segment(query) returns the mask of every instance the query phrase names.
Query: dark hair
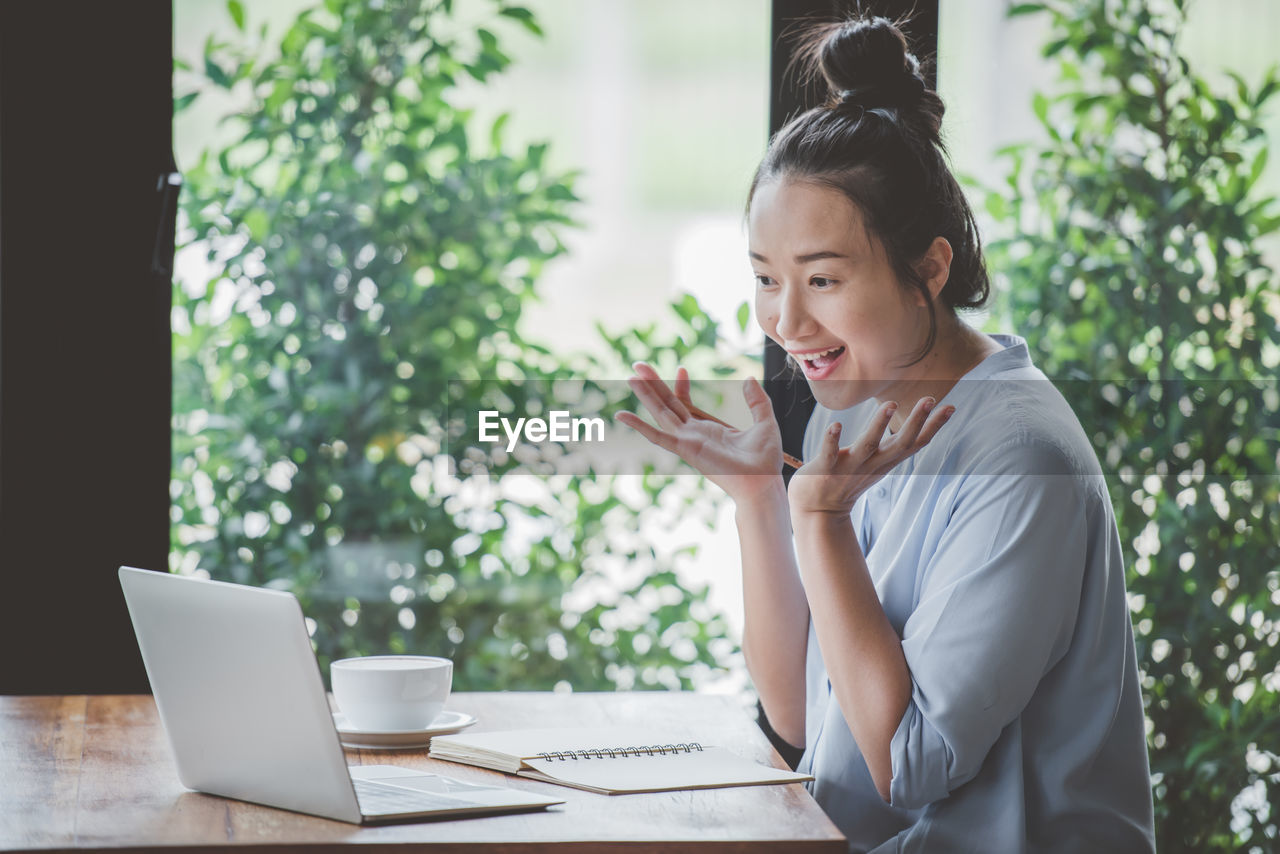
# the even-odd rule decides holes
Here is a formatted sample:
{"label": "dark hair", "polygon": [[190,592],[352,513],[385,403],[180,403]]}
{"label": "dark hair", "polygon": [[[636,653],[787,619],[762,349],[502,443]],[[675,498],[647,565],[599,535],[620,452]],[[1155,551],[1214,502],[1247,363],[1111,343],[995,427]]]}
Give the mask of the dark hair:
{"label": "dark hair", "polygon": [[800,179],[841,191],[861,213],[868,236],[879,239],[899,280],[924,295],[930,319],[929,337],[912,364],[925,357],[937,339],[937,317],[924,280],[914,267],[937,236],[946,239],[954,250],[949,277],[939,297],[949,309],[982,307],[989,295],[989,283],[976,224],[965,196],[949,167],[940,131],[945,106],[936,92],[928,88],[904,35],[895,23],[883,17],[860,17],[845,21],[812,25],[801,32],[793,65],[807,82],[823,77],[831,91],[825,103],[796,116],[774,135],[752,181],[748,197],[748,209],[760,184],[779,179]]}

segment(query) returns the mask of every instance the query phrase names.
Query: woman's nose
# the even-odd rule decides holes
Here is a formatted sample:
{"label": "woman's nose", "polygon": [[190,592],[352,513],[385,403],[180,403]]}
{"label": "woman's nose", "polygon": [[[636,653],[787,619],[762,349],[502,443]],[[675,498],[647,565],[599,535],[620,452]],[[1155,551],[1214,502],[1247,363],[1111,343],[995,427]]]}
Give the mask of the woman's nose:
{"label": "woman's nose", "polygon": [[804,339],[809,328],[814,322],[808,311],[803,298],[803,290],[783,286],[776,302],[776,334],[784,340],[799,341]]}

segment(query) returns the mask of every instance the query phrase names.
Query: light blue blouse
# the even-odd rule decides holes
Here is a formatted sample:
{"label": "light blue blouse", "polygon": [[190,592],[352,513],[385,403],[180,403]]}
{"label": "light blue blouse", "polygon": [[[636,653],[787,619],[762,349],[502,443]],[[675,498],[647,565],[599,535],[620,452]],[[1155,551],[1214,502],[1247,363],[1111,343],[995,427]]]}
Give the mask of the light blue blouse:
{"label": "light blue blouse", "polygon": [[[965,376],[938,405],[955,404],[957,412],[931,443],[858,499],[851,517],[884,610],[899,635],[912,678],[912,697],[892,741],[891,804],[880,798],[830,688],[815,632],[810,626],[806,666],[806,747],[799,769],[816,776],[809,789],[850,842],[850,852],[1154,852],[1153,812],[1142,706],[1119,536],[1103,476],[1089,441],[1067,403],[1030,360],[1025,341],[1014,336],[994,336],[1004,347]],[[840,419],[846,444],[861,433],[877,403],[873,400],[842,412],[817,409],[806,430],[804,457],[811,458],[826,427]]]}

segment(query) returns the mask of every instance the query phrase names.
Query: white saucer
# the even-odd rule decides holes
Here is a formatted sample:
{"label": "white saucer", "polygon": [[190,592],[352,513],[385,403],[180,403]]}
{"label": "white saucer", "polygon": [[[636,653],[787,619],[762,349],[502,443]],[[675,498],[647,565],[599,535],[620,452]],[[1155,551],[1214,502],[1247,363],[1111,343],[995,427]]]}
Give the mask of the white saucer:
{"label": "white saucer", "polygon": [[351,748],[382,750],[407,749],[427,747],[432,736],[456,732],[475,724],[477,720],[476,716],[456,711],[444,711],[425,729],[394,731],[366,731],[357,729],[349,724],[342,712],[334,712],[333,717],[342,745]]}

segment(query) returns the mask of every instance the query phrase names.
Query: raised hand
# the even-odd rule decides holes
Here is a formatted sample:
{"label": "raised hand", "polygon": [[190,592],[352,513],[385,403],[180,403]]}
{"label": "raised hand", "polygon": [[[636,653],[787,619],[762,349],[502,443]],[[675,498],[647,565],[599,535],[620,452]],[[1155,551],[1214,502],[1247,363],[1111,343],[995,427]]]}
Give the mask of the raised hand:
{"label": "raised hand", "polygon": [[858,497],[896,465],[928,444],[956,410],[952,405],[933,412],[935,401],[928,396],[920,400],[896,434],[887,439],[882,438],[898,405],[894,401],[883,404],[865,432],[857,441],[845,448],[839,446],[841,424],[835,423],[825,432],[819,453],[793,475],[788,491],[793,519],[796,513],[818,513],[848,516]]}
{"label": "raised hand", "polygon": [[619,412],[617,420],[638,432],[651,442],[675,454],[737,500],[748,498],[774,485],[779,477],[782,463],[781,435],[769,399],[754,377],[744,382],[743,393],[753,419],[752,424],[744,430],[738,430],[710,421],[697,419],[691,413],[690,383],[687,371],[678,369],[673,391],[648,364],[638,362],[633,366],[635,373],[627,382],[655,422],[651,425],[632,412]]}

